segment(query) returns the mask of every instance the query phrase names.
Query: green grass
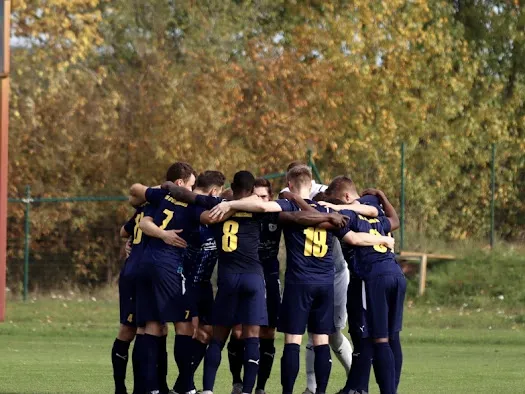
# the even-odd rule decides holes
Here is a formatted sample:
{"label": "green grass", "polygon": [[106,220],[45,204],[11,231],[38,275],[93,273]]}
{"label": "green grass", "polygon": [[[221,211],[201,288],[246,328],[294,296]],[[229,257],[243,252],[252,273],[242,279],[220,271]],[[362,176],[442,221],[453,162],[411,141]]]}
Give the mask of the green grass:
{"label": "green grass", "polygon": [[[113,294],[108,294],[98,299],[72,294],[62,297],[44,298],[27,302],[11,301],[8,306],[6,323],[0,324],[0,393],[111,393],[112,387],[110,348],[117,331],[118,307]],[[405,360],[400,393],[436,393],[523,392],[523,350],[525,346],[525,325],[497,310],[480,310],[464,307],[446,308],[409,303],[406,310],[405,329],[402,334]],[[226,357],[224,356],[215,390],[217,394],[229,393],[230,379]],[[335,359],[328,392],[333,393],[344,385],[344,372]],[[278,356],[267,391],[275,394],[280,392]],[[170,360],[169,383],[174,380],[176,369],[172,357],[173,330],[170,330]],[[305,386],[303,346],[301,374],[296,384],[296,392],[301,393]],[[282,340],[279,335],[277,353],[282,353]],[[371,393],[379,393],[372,377]],[[201,383],[200,370],[196,382]],[[127,376],[131,378],[131,365]],[[129,378],[129,389],[132,384]]]}

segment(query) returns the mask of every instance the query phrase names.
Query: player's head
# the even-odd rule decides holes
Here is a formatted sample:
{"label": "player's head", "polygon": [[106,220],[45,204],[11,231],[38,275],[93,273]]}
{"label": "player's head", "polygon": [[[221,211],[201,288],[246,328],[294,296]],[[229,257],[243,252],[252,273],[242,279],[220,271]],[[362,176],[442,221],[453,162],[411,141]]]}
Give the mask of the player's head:
{"label": "player's head", "polygon": [[351,203],[359,197],[356,187],[352,179],[346,176],[338,176],[334,178],[326,190],[326,194],[334,198],[341,200],[346,203]]}
{"label": "player's head", "polygon": [[170,181],[179,186],[192,190],[195,183],[196,177],[195,172],[191,165],[187,163],[183,162],[176,162],[170,166],[166,174],[166,181]]}
{"label": "player's head", "polygon": [[233,192],[234,198],[239,199],[244,197],[249,196],[253,193],[254,184],[255,182],[255,178],[251,172],[247,171],[238,171],[234,176],[233,181],[231,185],[231,188]]}
{"label": "player's head", "polygon": [[340,205],[344,204],[344,202],[342,200],[332,197],[326,193],[325,192],[321,192],[317,194],[316,194],[313,199],[315,201],[323,201],[331,203],[331,204]]}
{"label": "player's head", "polygon": [[219,171],[208,170],[200,174],[197,178],[195,184],[195,189],[197,189],[203,193],[212,196],[218,196],[222,193],[225,180],[225,176]]}
{"label": "player's head", "polygon": [[221,198],[228,200],[232,200],[233,198],[233,192],[231,188],[228,188],[224,190],[223,191],[220,195]]}
{"label": "player's head", "polygon": [[268,201],[272,200],[272,188],[271,183],[266,179],[261,177],[256,179],[255,178],[254,189],[254,194],[255,194],[260,197],[263,201]]}
{"label": "player's head", "polygon": [[298,166],[302,166],[306,165],[306,164],[300,161],[294,161],[290,163],[287,168],[287,172],[291,170],[293,168]]}
{"label": "player's head", "polygon": [[290,191],[297,194],[301,194],[301,191],[306,191],[310,192],[312,185],[312,173],[311,169],[307,166],[302,164],[291,168],[287,174],[287,180]]}

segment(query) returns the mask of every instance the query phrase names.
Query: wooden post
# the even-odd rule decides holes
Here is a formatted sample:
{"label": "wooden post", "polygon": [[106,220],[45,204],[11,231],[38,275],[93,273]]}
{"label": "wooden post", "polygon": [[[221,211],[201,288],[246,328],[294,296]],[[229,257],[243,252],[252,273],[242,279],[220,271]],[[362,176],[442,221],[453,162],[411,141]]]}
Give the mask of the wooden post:
{"label": "wooden post", "polygon": [[424,254],[421,257],[420,268],[419,289],[419,296],[423,295],[425,291],[426,282],[427,270],[427,256],[428,255]]}

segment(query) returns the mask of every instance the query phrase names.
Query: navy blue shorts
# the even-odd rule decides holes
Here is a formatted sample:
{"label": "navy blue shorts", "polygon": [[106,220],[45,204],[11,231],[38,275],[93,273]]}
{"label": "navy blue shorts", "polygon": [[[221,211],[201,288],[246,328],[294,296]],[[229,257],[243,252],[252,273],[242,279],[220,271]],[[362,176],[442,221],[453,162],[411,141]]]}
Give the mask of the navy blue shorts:
{"label": "navy blue shorts", "polygon": [[334,317],[334,284],[317,285],[311,284],[285,284],[282,303],[280,311],[278,326],[279,331],[287,334],[302,335],[308,326],[308,333],[319,334],[325,334],[329,335],[335,332]]}
{"label": "navy blue shorts", "polygon": [[213,308],[213,317],[212,321],[214,325],[230,327],[237,324],[266,326],[268,321],[265,292],[265,283],[262,275],[254,273],[244,273],[242,274],[225,274],[219,275],[218,282],[218,288]]}
{"label": "navy blue shorts", "polygon": [[352,336],[356,335],[361,336],[363,332],[366,321],[362,303],[363,285],[363,281],[355,275],[351,275],[347,293],[347,304],[348,322],[349,332]]}
{"label": "navy blue shorts", "polygon": [[185,291],[185,281],[183,275],[177,272],[168,266],[153,264],[148,264],[140,277],[137,281],[137,325],[140,327],[144,326],[146,322],[151,321],[159,322],[163,324],[170,322],[190,322],[194,314]]}
{"label": "navy blue shorts", "polygon": [[363,337],[378,338],[384,338],[393,337],[402,330],[403,308],[406,290],[406,280],[404,276],[396,274],[394,275],[386,275],[375,277],[370,280],[364,281],[363,292],[363,308],[365,312],[366,320]]}
{"label": "navy blue shorts", "polygon": [[188,298],[191,305],[192,312],[199,318],[199,323],[203,325],[212,325],[211,320],[214,300],[213,287],[210,281],[198,283],[192,283],[188,285],[186,295]]}
{"label": "navy blue shorts", "polygon": [[268,327],[275,328],[277,327],[277,325],[281,303],[281,289],[279,276],[279,273],[265,275],[266,293],[266,301],[268,316]]}
{"label": "navy blue shorts", "polygon": [[120,323],[124,325],[132,327],[136,327],[136,299],[135,278],[130,275],[124,275],[121,273],[118,284],[119,292]]}

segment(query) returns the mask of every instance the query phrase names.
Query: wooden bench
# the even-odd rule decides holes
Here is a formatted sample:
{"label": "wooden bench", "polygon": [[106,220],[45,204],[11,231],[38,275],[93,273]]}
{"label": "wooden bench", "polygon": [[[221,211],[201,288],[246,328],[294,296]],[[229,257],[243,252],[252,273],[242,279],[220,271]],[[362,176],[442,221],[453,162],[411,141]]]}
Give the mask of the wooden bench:
{"label": "wooden bench", "polygon": [[419,274],[419,286],[418,295],[420,296],[424,294],[426,285],[427,267],[428,261],[429,259],[442,260],[454,260],[457,258],[452,255],[448,255],[427,253],[417,252],[401,251],[397,256],[405,260],[413,260],[418,261],[420,265]]}

